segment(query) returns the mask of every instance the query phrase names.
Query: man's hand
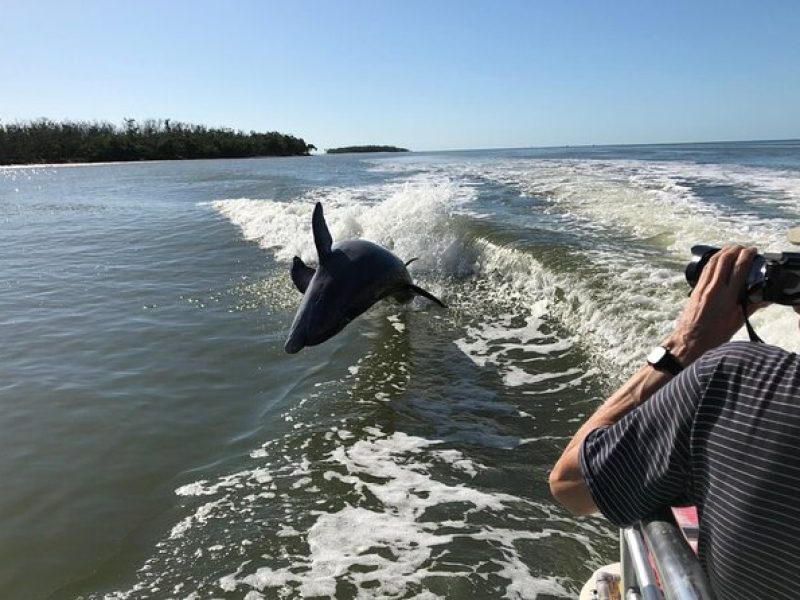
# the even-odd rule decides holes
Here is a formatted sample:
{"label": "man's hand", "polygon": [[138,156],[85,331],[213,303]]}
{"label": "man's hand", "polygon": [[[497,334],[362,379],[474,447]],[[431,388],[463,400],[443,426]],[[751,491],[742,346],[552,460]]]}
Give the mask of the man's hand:
{"label": "man's hand", "polygon": [[[741,295],[746,285],[747,275],[756,252],[755,248],[746,248],[742,246],[727,246],[712,256],[704,268],[686,306],[678,319],[673,331],[664,343],[685,367],[707,351],[728,341],[744,325],[744,315],[741,304]],[[764,305],[758,305],[751,308],[753,312]]]}

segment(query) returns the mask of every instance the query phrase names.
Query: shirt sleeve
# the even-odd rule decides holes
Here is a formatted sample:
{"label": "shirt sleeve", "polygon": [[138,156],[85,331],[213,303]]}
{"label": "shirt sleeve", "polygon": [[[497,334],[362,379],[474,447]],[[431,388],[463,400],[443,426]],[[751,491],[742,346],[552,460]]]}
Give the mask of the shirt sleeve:
{"label": "shirt sleeve", "polygon": [[702,395],[702,386],[698,372],[700,361],[696,361],[645,402],[612,425],[595,429],[585,439],[580,450],[580,463],[584,479],[596,505],[605,517],[618,526],[627,526],[665,506],[685,502],[691,498],[690,437],[697,406]]}

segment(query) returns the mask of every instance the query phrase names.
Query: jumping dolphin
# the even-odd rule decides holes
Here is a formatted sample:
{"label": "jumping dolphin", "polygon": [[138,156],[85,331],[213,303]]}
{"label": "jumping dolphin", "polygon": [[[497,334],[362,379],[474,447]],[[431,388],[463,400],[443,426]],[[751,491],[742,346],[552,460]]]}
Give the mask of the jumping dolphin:
{"label": "jumping dolphin", "polygon": [[446,305],[424,289],[414,285],[406,267],[413,259],[405,263],[387,249],[366,240],[346,240],[334,244],[323,215],[322,205],[318,202],[313,210],[312,227],[319,265],[316,270],[304,264],[300,257],[294,256],[291,277],[296,287],[304,296],[293,322],[284,348],[287,353],[297,353],[304,347],[320,344],[338,333],[350,322],[380,300],[390,296],[400,303],[407,303],[416,295],[423,296],[443,307]]}

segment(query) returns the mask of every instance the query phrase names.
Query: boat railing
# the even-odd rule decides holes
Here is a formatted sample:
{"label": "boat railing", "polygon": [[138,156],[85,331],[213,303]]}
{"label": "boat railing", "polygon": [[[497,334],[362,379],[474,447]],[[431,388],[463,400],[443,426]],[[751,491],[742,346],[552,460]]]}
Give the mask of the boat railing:
{"label": "boat railing", "polygon": [[714,600],[715,596],[697,557],[670,513],[665,511],[622,530],[620,536],[622,589],[624,600]]}

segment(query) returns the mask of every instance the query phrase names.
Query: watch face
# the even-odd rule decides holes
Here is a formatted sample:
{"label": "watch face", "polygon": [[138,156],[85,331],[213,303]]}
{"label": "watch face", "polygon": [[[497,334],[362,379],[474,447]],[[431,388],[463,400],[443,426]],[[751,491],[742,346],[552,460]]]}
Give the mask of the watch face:
{"label": "watch face", "polygon": [[650,352],[647,357],[647,362],[654,365],[659,363],[663,359],[667,352],[666,348],[659,346],[653,348]]}

